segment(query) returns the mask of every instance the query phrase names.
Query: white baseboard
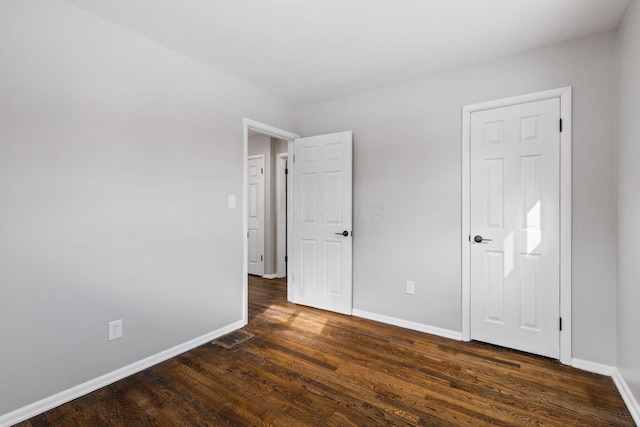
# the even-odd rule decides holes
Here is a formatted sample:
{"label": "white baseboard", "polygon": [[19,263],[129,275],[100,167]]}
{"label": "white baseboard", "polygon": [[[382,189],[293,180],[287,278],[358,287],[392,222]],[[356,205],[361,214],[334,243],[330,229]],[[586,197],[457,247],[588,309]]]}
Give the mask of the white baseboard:
{"label": "white baseboard", "polygon": [[571,364],[575,368],[602,375],[611,376],[626,406],[631,414],[636,425],[640,426],[640,405],[633,395],[630,389],[617,367],[611,366],[574,358]]}
{"label": "white baseboard", "polygon": [[441,328],[419,323],[365,311],[356,309],[353,309],[352,314],[354,316],[376,321],[417,331],[439,336],[460,341],[462,340],[462,336],[461,332]]}
{"label": "white baseboard", "polygon": [[637,426],[640,426],[640,404],[633,395],[628,385],[618,369],[615,367],[612,377],[613,380],[634,421]]}
{"label": "white baseboard", "polygon": [[[101,376],[0,416],[0,427],[7,427],[18,423],[120,380],[199,346],[246,325],[243,321],[238,321],[217,330],[191,340]],[[574,358],[571,364],[575,368],[603,375],[611,376],[635,423],[640,427],[640,405],[631,392],[626,382],[617,368],[611,366]],[[462,336],[460,332],[450,330],[361,310],[353,309],[353,315],[359,317],[456,340],[461,340]]]}
{"label": "white baseboard", "polygon": [[208,342],[228,333],[241,328],[247,324],[242,321],[238,321],[214,331],[168,349],[126,366],[63,391],[13,411],[0,416],[0,427],[7,427],[23,421],[82,396],[134,374]]}
{"label": "white baseboard", "polygon": [[612,376],[616,368],[615,367],[581,359],[571,358],[571,366],[575,368],[594,373],[608,376]]}
{"label": "white baseboard", "polygon": [[266,274],[262,276],[265,279],[274,279],[278,277],[278,275],[276,274]]}

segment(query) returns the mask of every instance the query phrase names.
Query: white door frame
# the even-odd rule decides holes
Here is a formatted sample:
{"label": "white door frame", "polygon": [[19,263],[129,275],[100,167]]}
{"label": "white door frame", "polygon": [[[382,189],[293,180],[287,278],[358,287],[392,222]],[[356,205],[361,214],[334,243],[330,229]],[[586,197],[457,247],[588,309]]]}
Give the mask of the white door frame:
{"label": "white door frame", "polygon": [[560,136],[560,290],[560,316],[562,320],[562,330],[560,334],[560,362],[571,366],[572,351],[571,346],[572,318],[571,311],[571,236],[572,164],[571,160],[572,148],[572,87],[565,87],[556,89],[464,106],[462,110],[462,233],[461,237],[462,247],[462,341],[471,341],[471,325],[470,312],[471,308],[470,287],[470,201],[470,135],[471,116],[473,112],[544,100],[554,98],[560,98],[560,115],[563,126]]}
{"label": "white door frame", "polygon": [[[288,141],[288,153],[292,154],[292,141],[301,137],[299,135],[264,124],[247,118],[243,118],[243,202],[243,231],[242,236],[243,258],[242,296],[243,310],[243,322],[246,326],[248,322],[248,255],[247,228],[248,216],[247,167],[249,130],[251,130],[280,139]],[[290,223],[290,218],[291,194],[287,194],[288,202],[287,222]],[[288,280],[288,300],[291,300],[292,294],[292,289]],[[288,232],[287,240],[290,248],[292,241],[292,233]],[[291,258],[289,258],[288,269],[287,273],[291,278]],[[290,230],[291,226],[286,228]]]}
{"label": "white door frame", "polygon": [[287,224],[287,211],[280,208],[282,204],[283,200],[287,200],[288,193],[287,178],[285,171],[288,159],[288,153],[281,153],[276,155],[276,246],[276,277],[281,278],[286,276],[286,269],[285,256],[287,256],[287,227],[279,227],[280,224]]}

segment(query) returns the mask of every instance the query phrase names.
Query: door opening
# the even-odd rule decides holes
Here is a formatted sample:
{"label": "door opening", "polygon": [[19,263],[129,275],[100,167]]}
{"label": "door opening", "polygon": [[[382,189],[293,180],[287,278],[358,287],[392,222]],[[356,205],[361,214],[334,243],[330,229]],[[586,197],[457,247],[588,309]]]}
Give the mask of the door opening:
{"label": "door opening", "polygon": [[[291,141],[298,139],[299,135],[248,119],[243,119],[243,155],[245,168],[243,191],[243,290],[242,294],[243,302],[243,320],[246,325],[248,321],[248,286],[249,274],[256,275],[265,279],[272,279],[278,277],[286,278],[288,273],[286,263],[284,272],[278,270],[278,257],[287,256],[286,251],[290,245],[289,241],[290,205],[291,195],[290,187],[279,178],[280,159],[284,156],[288,156],[291,149]],[[264,188],[263,193],[265,202],[261,212],[252,212],[252,200],[253,196],[250,186],[250,156],[262,155],[265,160],[262,171],[264,175]],[[257,214],[263,224],[265,237],[261,253],[256,255],[253,259],[258,259],[262,254],[262,262],[264,270],[253,272],[250,267],[252,254],[255,246],[251,240],[251,223],[253,214]],[[285,247],[279,249],[278,236],[285,236]],[[291,296],[289,281],[287,281],[287,299]],[[284,184],[284,194],[280,191]],[[279,211],[284,204],[284,212]],[[282,215],[285,219],[281,223]],[[257,188],[253,191],[261,191]]]}
{"label": "door opening", "polygon": [[[265,202],[265,217],[273,217],[271,236],[273,255],[269,257],[269,242],[265,245],[263,278],[276,278],[282,274],[286,275],[287,301],[343,313],[351,314],[352,300],[352,131],[304,138],[292,133],[244,118],[244,150],[245,168],[243,194],[243,245],[244,261],[243,288],[244,324],[248,322],[249,241],[250,197],[248,174],[250,154],[258,155],[251,147],[250,139],[278,140],[288,148],[275,154],[272,167],[269,160],[265,160],[265,187],[270,188],[272,180],[275,199],[270,210]],[[269,241],[270,228],[265,225],[265,241]],[[273,179],[268,177],[267,169],[275,171]],[[283,267],[281,257],[282,251],[286,253]],[[278,174],[284,167],[285,175]],[[283,210],[286,219],[282,225]],[[272,157],[270,152],[265,159]]]}
{"label": "door opening", "polygon": [[279,271],[279,264],[284,262],[286,255],[286,245],[278,246],[278,241],[281,237],[286,241],[286,167],[282,168],[280,162],[288,156],[288,142],[259,132],[251,131],[248,138],[247,182],[248,224],[248,268],[249,274],[261,276],[266,279],[282,278],[286,276],[286,270]]}

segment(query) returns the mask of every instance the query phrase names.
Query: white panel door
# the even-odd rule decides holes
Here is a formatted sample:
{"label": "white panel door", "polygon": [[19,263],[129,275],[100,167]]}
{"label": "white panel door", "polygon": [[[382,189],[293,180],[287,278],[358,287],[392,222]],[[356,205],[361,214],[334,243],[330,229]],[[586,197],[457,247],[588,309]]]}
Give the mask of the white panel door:
{"label": "white panel door", "polygon": [[555,358],[559,358],[559,312],[560,308],[559,267],[560,99],[545,100],[471,113],[470,182],[471,307],[471,338],[489,343]]}
{"label": "white panel door", "polygon": [[293,278],[293,302],[327,310],[349,314],[352,310],[352,134],[351,131],[298,139],[294,141],[293,176],[293,258]]}
{"label": "white panel door", "polygon": [[264,242],[265,226],[264,173],[264,156],[250,156],[248,159],[248,165],[247,169],[248,177],[247,201],[248,205],[248,273],[252,275],[264,276]]}

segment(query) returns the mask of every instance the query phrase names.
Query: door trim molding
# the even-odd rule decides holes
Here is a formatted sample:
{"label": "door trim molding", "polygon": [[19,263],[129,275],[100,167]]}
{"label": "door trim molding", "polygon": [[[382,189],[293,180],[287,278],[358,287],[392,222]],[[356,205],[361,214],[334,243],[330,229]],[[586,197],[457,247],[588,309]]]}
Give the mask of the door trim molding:
{"label": "door trim molding", "polygon": [[571,337],[572,333],[571,298],[571,283],[572,279],[571,264],[571,238],[572,164],[571,160],[572,146],[572,86],[555,89],[464,106],[462,110],[462,232],[461,236],[462,286],[461,290],[462,308],[462,341],[471,341],[471,325],[470,312],[471,308],[470,289],[470,246],[468,240],[470,233],[470,134],[471,116],[473,112],[556,98],[560,98],[560,116],[563,122],[563,128],[560,134],[560,289],[560,315],[562,319],[562,330],[560,334],[560,362],[571,366],[572,360]]}
{"label": "door trim molding", "polygon": [[[243,217],[242,234],[243,261],[242,292],[243,320],[244,324],[248,324],[248,246],[247,237],[248,208],[247,204],[248,200],[247,187],[248,180],[247,178],[248,166],[247,168],[249,130],[251,130],[280,139],[285,140],[289,142],[289,153],[291,153],[292,141],[301,136],[254,120],[243,118],[243,176],[242,199],[243,203],[242,212]],[[289,211],[286,218],[288,223],[290,220]]]}

